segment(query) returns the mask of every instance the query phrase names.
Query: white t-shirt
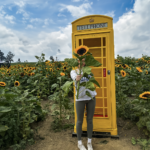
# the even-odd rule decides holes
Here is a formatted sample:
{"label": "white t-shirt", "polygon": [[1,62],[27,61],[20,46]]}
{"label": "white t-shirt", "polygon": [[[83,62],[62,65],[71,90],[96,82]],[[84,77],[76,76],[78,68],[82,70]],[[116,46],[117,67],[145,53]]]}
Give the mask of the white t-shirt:
{"label": "white t-shirt", "polygon": [[[78,99],[75,100],[78,101],[91,100],[91,97],[90,97],[86,95],[86,91],[88,91],[91,95],[93,97],[97,95],[97,92],[95,90],[93,91],[90,90],[85,88],[86,87],[83,86],[79,87],[79,92]],[[77,81],[75,80],[77,75],[76,73],[77,70],[78,75],[79,73],[79,69],[78,69],[75,71],[76,70],[71,70],[70,75],[73,81],[74,79],[75,81],[75,90],[76,94],[75,97],[76,99],[77,91]],[[89,81],[89,79],[85,77],[82,77],[80,81],[80,83]],[[81,70],[81,74],[83,74],[82,68]],[[93,77],[90,75],[88,75],[88,77]],[[83,90],[84,89],[86,90]]]}

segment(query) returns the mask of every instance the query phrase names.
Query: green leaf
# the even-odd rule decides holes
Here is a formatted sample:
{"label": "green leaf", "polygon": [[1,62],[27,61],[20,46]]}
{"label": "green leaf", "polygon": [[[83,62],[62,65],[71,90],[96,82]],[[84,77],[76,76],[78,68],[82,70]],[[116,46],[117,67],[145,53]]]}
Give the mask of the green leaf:
{"label": "green leaf", "polygon": [[30,129],[30,127],[28,127],[24,129],[26,130],[24,131],[29,131]]}
{"label": "green leaf", "polygon": [[64,91],[65,91],[66,94],[68,94],[70,90],[69,89],[71,85],[74,81],[68,81],[66,82],[65,83],[62,87],[61,85],[61,89]]}
{"label": "green leaf", "polygon": [[93,98],[88,90],[87,92],[86,90],[86,95],[90,97],[91,97],[92,100]]}
{"label": "green leaf", "polygon": [[[16,93],[10,91],[9,92],[5,92],[4,94],[2,94],[2,96],[4,96],[7,100],[13,99],[14,97],[19,96]],[[0,96],[1,96],[1,95]]]}
{"label": "green leaf", "polygon": [[135,99],[131,101],[131,104],[134,104],[139,103],[139,100],[137,99]]}
{"label": "green leaf", "polygon": [[94,77],[91,77],[89,80],[89,81],[94,83],[99,87],[100,87],[99,83],[96,81]]}
{"label": "green leaf", "polygon": [[[88,75],[93,74],[91,72],[91,68],[87,66],[86,66],[84,67],[83,68],[83,76],[88,78]],[[99,87],[100,87],[99,83],[96,81],[94,77],[90,77],[92,78],[89,78],[89,81],[94,83]]]}
{"label": "green leaf", "polygon": [[87,57],[86,55],[86,59],[85,62],[86,66],[91,66],[98,67],[102,65],[99,61],[95,60],[93,56],[92,55],[88,55]]}
{"label": "green leaf", "polygon": [[94,91],[96,88],[92,82],[88,81],[87,83],[86,81],[86,89],[88,89],[92,91]]}
{"label": "green leaf", "polygon": [[146,124],[148,130],[150,131],[150,121],[147,121]]}
{"label": "green leaf", "polygon": [[35,111],[36,112],[37,112],[41,114],[42,112],[42,107],[38,105],[37,106],[36,105],[34,109]]}
{"label": "green leaf", "polygon": [[59,84],[54,83],[51,87],[51,90],[55,88],[59,87]]}
{"label": "green leaf", "polygon": [[1,96],[5,93],[5,89],[2,87],[0,87],[0,96]]}
{"label": "green leaf", "polygon": [[30,92],[28,93],[32,93],[37,90],[35,89],[34,89]]}
{"label": "green leaf", "polygon": [[11,111],[11,108],[10,107],[0,106],[0,111],[1,113],[5,113]]}
{"label": "green leaf", "polygon": [[82,82],[81,84],[80,82],[80,86],[86,86],[86,82]]}
{"label": "green leaf", "polygon": [[134,137],[132,137],[131,141],[134,146],[136,143],[136,141]]}
{"label": "green leaf", "polygon": [[57,105],[58,104],[53,104],[51,107],[52,112],[53,110]]}
{"label": "green leaf", "polygon": [[70,115],[66,115],[66,119],[68,119],[69,121]]}
{"label": "green leaf", "polygon": [[0,123],[0,132],[7,131],[9,128],[5,125],[1,125]]}

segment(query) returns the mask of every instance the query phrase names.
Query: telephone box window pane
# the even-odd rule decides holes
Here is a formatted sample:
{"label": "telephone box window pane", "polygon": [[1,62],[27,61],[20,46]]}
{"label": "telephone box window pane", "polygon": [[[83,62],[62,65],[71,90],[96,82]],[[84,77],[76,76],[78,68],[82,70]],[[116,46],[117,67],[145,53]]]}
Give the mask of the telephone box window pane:
{"label": "telephone box window pane", "polygon": [[88,47],[101,47],[101,38],[90,38],[88,39],[83,39],[83,45],[86,45]]}
{"label": "telephone box window pane", "polygon": [[82,42],[80,38],[79,41],[79,46],[82,45]]}
{"label": "telephone box window pane", "polygon": [[98,114],[103,116],[103,108],[95,108],[95,110],[94,114]]}
{"label": "telephone box window pane", "polygon": [[106,82],[106,78],[103,78],[104,83],[104,87],[107,87]]}
{"label": "telephone box window pane", "polygon": [[107,107],[107,98],[104,98],[104,107]]}
{"label": "telephone box window pane", "polygon": [[[94,49],[96,48],[92,49],[93,48],[89,49],[89,52],[92,53],[93,57],[102,57],[101,55],[102,51],[101,53],[101,48],[98,48]],[[104,65],[102,64],[100,67],[102,67]],[[102,63],[101,61],[100,63]]]}
{"label": "telephone box window pane", "polygon": [[107,88],[104,88],[104,97],[107,97]]}
{"label": "telephone box window pane", "polygon": [[108,117],[108,109],[105,108],[105,117]]}
{"label": "telephone box window pane", "polygon": [[103,67],[106,67],[106,58],[103,58]]}
{"label": "telephone box window pane", "polygon": [[103,46],[106,46],[106,37],[103,37]]}
{"label": "telephone box window pane", "polygon": [[103,48],[103,57],[106,57],[106,48]]}
{"label": "telephone box window pane", "polygon": [[96,101],[96,107],[103,107],[103,98],[97,98]]}
{"label": "telephone box window pane", "polygon": [[[96,78],[96,79],[99,84],[101,89],[103,87],[102,84],[102,78]],[[95,84],[94,82],[94,86],[100,88]]]}

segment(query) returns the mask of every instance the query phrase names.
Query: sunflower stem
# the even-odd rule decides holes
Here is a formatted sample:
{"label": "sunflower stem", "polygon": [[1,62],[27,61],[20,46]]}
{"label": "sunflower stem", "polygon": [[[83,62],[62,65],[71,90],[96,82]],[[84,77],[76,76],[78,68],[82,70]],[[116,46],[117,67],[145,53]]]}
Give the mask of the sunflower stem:
{"label": "sunflower stem", "polygon": [[[80,79],[77,85],[77,97],[76,97],[78,100],[79,90],[79,86],[81,78]],[[80,75],[81,75],[81,71],[82,61],[80,61],[79,74]]]}

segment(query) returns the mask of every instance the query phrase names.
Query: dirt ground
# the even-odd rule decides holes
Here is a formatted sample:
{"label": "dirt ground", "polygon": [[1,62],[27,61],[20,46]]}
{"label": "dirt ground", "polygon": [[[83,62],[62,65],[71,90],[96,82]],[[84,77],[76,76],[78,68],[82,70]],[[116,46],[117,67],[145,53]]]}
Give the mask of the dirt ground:
{"label": "dirt ground", "polygon": [[[79,150],[79,148],[77,146],[77,137],[72,137],[72,132],[73,134],[74,129],[67,129],[60,132],[58,132],[50,131],[50,125],[53,119],[51,115],[47,116],[46,120],[38,122],[33,124],[34,127],[40,127],[38,131],[38,134],[45,139],[42,139],[44,140],[38,139],[34,145],[28,145],[25,150]],[[136,139],[140,137],[146,139],[146,137],[142,132],[141,130],[139,131],[137,126],[134,124],[129,120],[124,120],[121,118],[117,118],[117,124],[119,139],[103,138],[92,138],[92,142],[93,150],[141,150],[141,146],[140,145],[136,145],[134,146],[131,142],[131,138],[133,137]],[[87,137],[82,137],[82,142],[87,149]],[[44,99],[41,103],[43,108],[49,102],[45,100]],[[74,123],[74,117],[73,117],[66,123]],[[105,140],[107,141],[107,145],[99,142],[103,141]],[[70,97],[70,99],[73,103],[73,97]],[[129,126],[132,126],[130,130],[129,127]]]}

